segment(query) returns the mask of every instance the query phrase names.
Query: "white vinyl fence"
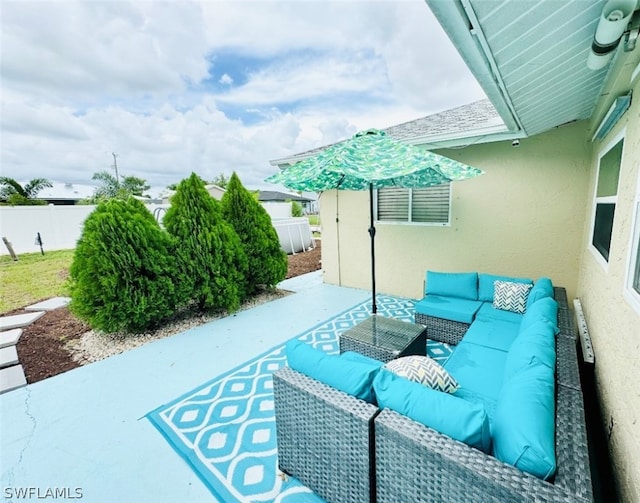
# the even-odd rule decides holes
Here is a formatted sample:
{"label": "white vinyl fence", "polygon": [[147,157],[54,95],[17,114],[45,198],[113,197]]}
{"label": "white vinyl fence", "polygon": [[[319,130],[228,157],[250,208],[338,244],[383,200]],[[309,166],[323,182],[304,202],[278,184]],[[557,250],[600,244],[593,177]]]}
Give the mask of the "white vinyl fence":
{"label": "white vinyl fence", "polygon": [[[96,207],[91,205],[65,206],[48,205],[50,206],[0,206],[0,238],[7,238],[16,254],[39,252],[40,248],[37,238],[39,232],[42,242],[44,251],[74,249],[82,231],[84,220]],[[270,203],[266,208],[272,219],[273,224],[278,234],[282,249],[289,254],[308,250],[315,246],[307,218],[291,218],[291,203]],[[145,205],[160,223],[169,204],[150,204]],[[8,250],[4,243],[0,243],[0,255],[9,255]]]}
{"label": "white vinyl fence", "polygon": [[[16,254],[36,252],[40,252],[40,247],[37,241],[37,235],[40,234],[44,251],[74,249],[82,231],[84,220],[95,209],[94,205],[63,206],[65,205],[49,205],[47,206],[34,206],[0,207],[0,237],[6,238],[11,244]],[[169,205],[145,205],[157,218],[162,219],[164,209]],[[9,251],[4,243],[0,243],[0,255],[8,255]]]}

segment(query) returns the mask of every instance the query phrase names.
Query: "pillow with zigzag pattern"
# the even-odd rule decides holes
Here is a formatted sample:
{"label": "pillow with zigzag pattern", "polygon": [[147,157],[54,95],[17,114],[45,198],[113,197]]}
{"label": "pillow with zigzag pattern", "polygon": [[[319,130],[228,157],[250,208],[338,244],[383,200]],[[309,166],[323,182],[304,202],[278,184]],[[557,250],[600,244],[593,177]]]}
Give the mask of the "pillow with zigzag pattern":
{"label": "pillow with zigzag pattern", "polygon": [[526,310],[529,293],[533,285],[529,284],[501,281],[498,280],[494,282],[494,292],[493,307],[497,309],[514,312],[522,315]]}
{"label": "pillow with zigzag pattern", "polygon": [[435,390],[453,394],[459,387],[458,382],[439,364],[434,360],[426,356],[415,355],[411,355],[392,360],[383,367],[399,376],[426,386]]}

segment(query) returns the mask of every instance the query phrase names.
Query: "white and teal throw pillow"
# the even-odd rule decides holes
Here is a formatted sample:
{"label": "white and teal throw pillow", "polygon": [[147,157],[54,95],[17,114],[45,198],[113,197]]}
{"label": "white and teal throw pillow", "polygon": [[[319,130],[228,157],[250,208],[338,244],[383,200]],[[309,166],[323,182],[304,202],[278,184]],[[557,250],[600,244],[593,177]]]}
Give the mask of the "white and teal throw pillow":
{"label": "white and teal throw pillow", "polygon": [[458,389],[459,385],[457,381],[440,365],[429,357],[416,355],[412,355],[393,360],[385,364],[384,368],[399,376],[426,386],[435,390],[450,393],[454,393]]}
{"label": "white and teal throw pillow", "polygon": [[497,309],[523,314],[526,310],[527,301],[532,285],[530,284],[502,281],[497,280],[494,284],[494,292],[493,307]]}

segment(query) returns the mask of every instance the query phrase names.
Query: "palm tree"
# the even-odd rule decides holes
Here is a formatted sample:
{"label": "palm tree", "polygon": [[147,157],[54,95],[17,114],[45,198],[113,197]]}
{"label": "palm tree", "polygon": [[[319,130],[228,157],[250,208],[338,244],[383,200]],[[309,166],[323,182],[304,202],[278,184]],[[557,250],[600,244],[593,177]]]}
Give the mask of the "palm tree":
{"label": "palm tree", "polygon": [[101,183],[96,189],[93,198],[97,200],[114,198],[119,196],[124,197],[129,195],[142,196],[150,187],[143,178],[132,176],[120,176],[121,182],[113,175],[107,171],[94,172],[92,179]]}
{"label": "palm tree", "polygon": [[34,202],[36,196],[43,188],[52,187],[51,183],[48,179],[42,178],[36,178],[31,180],[23,186],[13,178],[7,177],[0,177],[0,199],[6,200],[8,202],[22,203],[27,202]]}

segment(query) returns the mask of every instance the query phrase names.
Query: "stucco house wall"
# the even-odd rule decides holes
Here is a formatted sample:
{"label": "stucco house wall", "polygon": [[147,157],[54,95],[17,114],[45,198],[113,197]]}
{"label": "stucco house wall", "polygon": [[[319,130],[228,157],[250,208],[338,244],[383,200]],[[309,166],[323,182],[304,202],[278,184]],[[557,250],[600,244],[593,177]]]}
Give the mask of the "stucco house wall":
{"label": "stucco house wall", "polygon": [[[625,297],[624,292],[633,228],[633,204],[640,177],[640,100],[635,99],[623,118],[603,140],[594,144],[590,168],[588,201],[589,209],[585,223],[577,294],[581,301],[589,329],[596,357],[595,370],[596,384],[602,409],[603,423],[610,432],[609,444],[620,495],[623,501],[640,501],[640,392],[640,311]],[[597,259],[590,246],[593,202],[598,169],[598,155],[622,134],[624,134],[624,146],[621,167],[609,262],[606,268]],[[640,96],[640,82],[634,87],[634,96]]]}
{"label": "stucco house wall", "polygon": [[[551,277],[555,284],[565,286],[570,296],[576,295],[585,221],[587,214],[591,164],[591,148],[586,139],[586,122],[581,122],[524,140],[519,147],[512,147],[509,141],[475,145],[464,148],[438,151],[443,155],[483,169],[487,173],[475,179],[454,183],[451,207],[451,225],[447,227],[404,224],[376,223],[376,279],[379,292],[421,299],[426,270],[451,271],[478,271],[536,278],[545,275]],[[333,284],[370,289],[370,268],[369,209],[367,192],[329,191],[321,195],[324,281]],[[336,225],[336,206],[339,221]]]}

